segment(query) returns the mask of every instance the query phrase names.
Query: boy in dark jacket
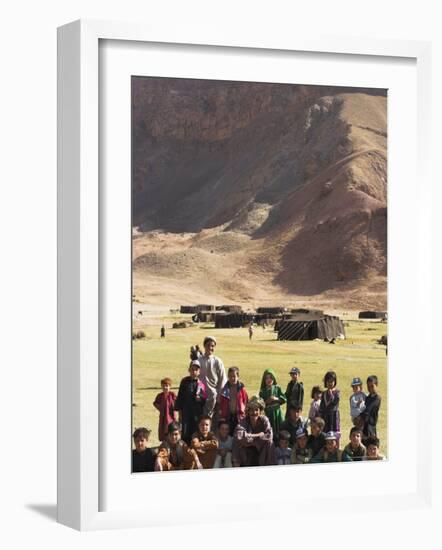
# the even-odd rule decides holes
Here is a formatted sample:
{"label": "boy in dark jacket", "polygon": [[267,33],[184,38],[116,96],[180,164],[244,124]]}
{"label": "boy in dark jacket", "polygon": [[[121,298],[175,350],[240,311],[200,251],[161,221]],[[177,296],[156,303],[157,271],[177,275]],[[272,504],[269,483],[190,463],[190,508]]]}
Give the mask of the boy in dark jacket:
{"label": "boy in dark jacket", "polygon": [[308,436],[308,447],[312,452],[312,457],[316,456],[325,446],[325,434],[324,432],[325,422],[322,418],[318,417],[313,421],[311,423],[310,429],[312,434]]}
{"label": "boy in dark jacket", "polygon": [[356,427],[352,427],[350,431],[350,442],[346,446],[343,451],[351,461],[362,461],[366,455],[366,447],[361,443],[362,437],[362,431]]}
{"label": "boy in dark jacket", "polygon": [[377,392],[378,384],[378,379],[376,375],[372,375],[367,378],[367,385],[368,395],[365,401],[365,408],[359,416],[363,423],[363,433],[362,437],[363,443],[368,437],[377,436],[376,428],[381,401],[381,399]]}
{"label": "boy in dark jacket", "polygon": [[301,406],[297,405],[289,405],[287,409],[287,418],[282,423],[280,429],[289,432],[290,436],[290,445],[293,449],[296,441],[296,432],[301,428],[305,428],[307,422],[301,415],[302,410]]}
{"label": "boy in dark jacket", "polygon": [[180,385],[177,397],[174,406],[175,410],[179,412],[179,419],[182,426],[182,439],[190,446],[192,434],[198,431],[198,422],[203,412],[203,408],[207,397],[206,388],[203,382],[199,380],[200,370],[200,365],[197,359],[190,362],[189,371],[189,376],[182,379]]}
{"label": "boy in dark jacket", "polygon": [[303,408],[304,390],[303,383],[298,381],[300,374],[300,369],[294,366],[289,373],[291,377],[291,380],[288,385],[286,390],[285,395],[287,399],[287,404],[286,419],[288,416],[288,409],[290,405]]}
{"label": "boy in dark jacket", "polygon": [[330,431],[326,433],[325,438],[325,446],[316,456],[311,459],[310,463],[325,463],[342,462],[351,461],[346,454],[338,448],[338,438],[335,432]]}
{"label": "boy in dark jacket", "polygon": [[152,448],[146,448],[151,431],[143,427],[135,430],[133,434],[133,438],[135,447],[132,451],[132,472],[136,473],[141,472],[150,472],[154,471],[156,455]]}

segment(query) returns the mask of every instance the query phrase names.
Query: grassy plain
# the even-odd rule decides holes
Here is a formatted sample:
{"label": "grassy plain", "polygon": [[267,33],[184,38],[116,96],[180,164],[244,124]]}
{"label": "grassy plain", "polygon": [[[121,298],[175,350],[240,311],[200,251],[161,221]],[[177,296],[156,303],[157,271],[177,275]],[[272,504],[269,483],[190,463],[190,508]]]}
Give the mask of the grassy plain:
{"label": "grassy plain", "polygon": [[[137,319],[134,330],[144,330],[146,338],[133,341],[133,427],[147,426],[152,429],[150,444],[157,445],[158,413],[152,404],[156,395],[160,390],[160,379],[168,375],[173,380],[173,388],[176,392],[180,381],[187,373],[190,346],[198,343],[202,349],[202,341],[206,335],[214,335],[218,343],[215,353],[222,359],[226,368],[235,365],[240,368],[240,376],[250,396],[258,393],[263,369],[271,367],[275,370],[278,382],[284,391],[290,378],[288,372],[295,364],[300,368],[305,390],[304,415],[308,414],[311,387],[315,385],[323,385],[323,376],[327,370],[336,370],[341,396],[340,410],[343,442],[347,441],[351,423],[349,411],[350,384],[353,377],[358,376],[365,382],[368,375],[375,374],[379,379],[379,391],[382,401],[378,424],[378,435],[381,441],[381,452],[387,455],[387,426],[388,392],[387,359],[384,346],[377,343],[378,338],[387,333],[387,324],[376,321],[345,320],[346,339],[337,341],[334,345],[318,340],[281,342],[276,340],[276,333],[271,329],[256,328],[252,341],[249,341],[247,328],[229,329],[214,329],[212,324],[202,324],[183,329],[171,329],[172,321],[187,319],[191,316],[151,314],[144,312],[142,319]],[[166,328],[166,338],[160,339],[160,328],[163,323]]]}

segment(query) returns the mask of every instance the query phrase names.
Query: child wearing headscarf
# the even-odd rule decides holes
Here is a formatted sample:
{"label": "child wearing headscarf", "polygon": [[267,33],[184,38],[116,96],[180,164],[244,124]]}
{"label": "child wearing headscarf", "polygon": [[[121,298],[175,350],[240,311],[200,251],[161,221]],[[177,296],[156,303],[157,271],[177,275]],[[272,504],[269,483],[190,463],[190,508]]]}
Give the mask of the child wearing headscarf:
{"label": "child wearing headscarf", "polygon": [[265,404],[265,414],[269,419],[273,432],[273,437],[275,442],[277,441],[281,425],[283,421],[283,417],[281,409],[282,404],[286,403],[286,397],[282,389],[277,383],[274,371],[270,367],[264,371],[261,383],[261,387],[259,395],[263,400]]}

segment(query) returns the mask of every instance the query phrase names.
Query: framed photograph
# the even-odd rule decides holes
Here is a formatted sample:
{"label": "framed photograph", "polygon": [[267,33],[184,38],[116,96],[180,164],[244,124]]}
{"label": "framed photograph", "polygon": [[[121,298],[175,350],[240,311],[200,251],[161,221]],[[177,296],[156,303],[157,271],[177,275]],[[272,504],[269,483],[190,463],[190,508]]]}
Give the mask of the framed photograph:
{"label": "framed photograph", "polygon": [[[429,336],[410,339],[410,320],[430,311],[429,208],[431,189],[426,170],[429,113],[430,45],[426,43],[346,38],[309,39],[280,36],[269,42],[246,32],[243,36],[165,35],[142,26],[81,20],[59,28],[58,85],[59,213],[58,521],[80,530],[169,524],[171,500],[181,509],[174,522],[232,521],[229,505],[233,497],[244,521],[256,518],[256,506],[271,519],[281,519],[294,508],[338,506],[347,513],[360,489],[354,478],[369,479],[360,508],[423,507],[430,500],[430,452],[424,444],[430,428],[424,393],[431,374],[424,364],[416,377],[415,367]],[[281,491],[275,511],[267,505],[271,487],[295,486],[297,491]],[[209,485],[212,505],[200,506]]]}

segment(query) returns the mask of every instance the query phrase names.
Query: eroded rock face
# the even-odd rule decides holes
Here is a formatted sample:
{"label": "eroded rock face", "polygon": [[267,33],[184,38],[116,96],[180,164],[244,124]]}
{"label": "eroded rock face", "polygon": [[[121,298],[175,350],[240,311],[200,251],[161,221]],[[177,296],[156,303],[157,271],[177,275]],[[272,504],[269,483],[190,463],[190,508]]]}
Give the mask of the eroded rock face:
{"label": "eroded rock face", "polygon": [[[241,234],[260,246],[247,246],[241,241],[241,268],[247,273],[265,272],[266,283],[295,295],[313,295],[336,289],[363,287],[369,278],[386,277],[386,135],[386,91],[288,85],[151,78],[133,78],[133,223],[141,233],[156,231],[175,233],[196,233],[194,246],[198,247],[203,240],[199,237],[201,230],[213,230],[209,265],[216,265],[217,259],[225,263],[234,250],[229,244],[239,242],[235,237],[216,242],[220,232]],[[150,261],[137,260],[136,268],[140,271],[156,264],[149,255]],[[167,266],[175,263],[162,262],[161,276],[167,277]]]}

